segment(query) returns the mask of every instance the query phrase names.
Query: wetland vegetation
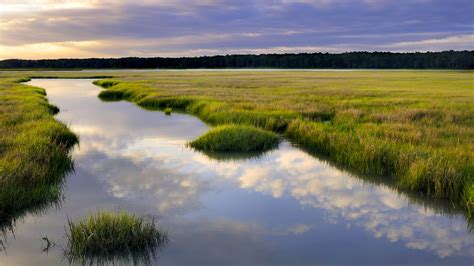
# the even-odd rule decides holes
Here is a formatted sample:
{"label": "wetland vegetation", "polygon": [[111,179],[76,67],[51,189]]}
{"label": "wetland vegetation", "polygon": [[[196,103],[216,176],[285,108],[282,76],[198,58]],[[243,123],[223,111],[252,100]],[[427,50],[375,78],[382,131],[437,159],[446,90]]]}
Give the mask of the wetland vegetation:
{"label": "wetland vegetation", "polygon": [[97,85],[107,87],[98,97],[128,100],[146,108],[162,108],[169,107],[183,109],[207,122],[215,125],[232,123],[252,126],[286,135],[289,139],[318,154],[325,155],[331,160],[358,173],[386,176],[394,179],[397,187],[403,190],[418,192],[436,198],[447,199],[469,213],[474,209],[474,173],[473,158],[474,120],[472,72],[412,71],[310,72],[209,72],[205,74],[189,72],[174,72],[170,71],[148,76],[125,77],[98,81]]}
{"label": "wetland vegetation", "polygon": [[78,138],[67,126],[55,120],[54,115],[60,110],[55,106],[50,104],[46,98],[46,93],[44,89],[24,85],[19,83],[29,79],[22,78],[0,79],[0,226],[9,225],[18,217],[29,211],[35,211],[45,206],[58,203],[61,199],[61,189],[65,174],[73,169],[73,165],[69,150],[78,142]]}
{"label": "wetland vegetation", "polygon": [[168,240],[166,232],[158,228],[155,223],[154,218],[121,212],[114,213],[110,212],[99,212],[97,213],[78,221],[69,221],[67,236],[68,240],[68,255],[74,258],[103,257],[126,256],[136,253],[145,253],[154,254],[157,248],[165,244]]}
{"label": "wetland vegetation", "polygon": [[198,150],[210,152],[262,152],[277,147],[279,142],[279,136],[273,132],[267,131],[250,126],[240,125],[222,125],[214,128],[207,132],[203,135],[188,144],[189,146]]}
{"label": "wetland vegetation", "polygon": [[[214,243],[205,237],[217,234],[221,229],[228,240],[229,228],[217,221],[216,228],[205,229],[182,221],[190,218],[189,213],[202,213],[207,221],[228,215],[234,224],[236,213],[246,218],[251,213],[262,215],[258,210],[264,206],[270,210],[263,217],[275,226],[262,234],[271,238],[273,232],[283,237],[285,230],[310,230],[306,233],[286,235],[280,243],[302,237],[321,238],[320,232],[300,223],[326,219],[326,212],[340,214],[339,222],[355,225],[346,235],[338,237],[342,242],[354,237],[349,233],[361,231],[375,236],[364,243],[393,243],[379,248],[386,255],[387,246],[408,261],[413,252],[411,245],[425,241],[430,244],[417,254],[437,252],[438,256],[453,256],[453,262],[463,260],[456,255],[460,243],[464,255],[473,241],[461,213],[469,215],[463,201],[446,201],[446,197],[435,197],[429,193],[402,187],[398,176],[377,172],[370,168],[373,162],[364,157],[377,158],[370,150],[359,151],[368,144],[354,146],[354,164],[347,163],[339,153],[353,143],[343,137],[370,136],[376,153],[380,140],[388,141],[392,138],[404,138],[388,148],[387,157],[401,143],[423,148],[428,144],[440,150],[448,150],[445,143],[451,143],[453,149],[469,151],[464,145],[471,145],[468,139],[459,138],[459,144],[446,138],[446,132],[469,138],[472,133],[469,104],[472,100],[470,72],[421,72],[405,71],[321,72],[286,71],[272,72],[110,72],[106,75],[116,76],[95,83],[110,82],[105,90],[91,85],[93,80],[37,80],[28,84],[48,89],[50,101],[61,108],[58,118],[71,124],[74,131],[81,136],[81,146],[73,152],[77,171],[70,176],[62,189],[67,198],[27,209],[23,213],[30,213],[16,227],[16,240],[4,244],[10,255],[5,257],[6,261],[21,261],[36,241],[30,230],[38,231],[70,252],[69,239],[64,236],[64,225],[90,222],[90,206],[99,206],[103,210],[113,211],[117,208],[140,213],[156,213],[160,217],[160,224],[169,228],[174,240],[173,246],[160,256],[160,261],[178,260],[184,257],[181,250],[193,250],[194,242],[188,239],[198,239],[210,248],[198,248],[200,257],[212,258],[216,247],[228,247],[223,242]],[[223,127],[229,126],[269,133],[281,140],[278,148],[268,152],[235,152],[197,151],[182,148],[185,143]],[[68,251],[65,256],[74,263],[134,261],[148,263],[155,259],[150,249],[143,252],[128,252],[124,257],[112,252],[105,255],[74,255]],[[64,72],[0,72],[4,81],[18,81],[22,77],[40,76],[76,77],[99,76],[104,73]],[[437,125],[425,117],[410,120],[399,115],[414,106],[421,110],[430,104],[442,107],[443,114]],[[105,104],[97,99],[98,93],[118,90],[122,95],[113,101],[125,99],[146,109],[163,111],[173,107],[174,116],[143,111],[127,102]],[[227,145],[234,141],[233,150],[245,143],[242,132],[229,139],[237,130],[206,141]],[[260,236],[262,232],[247,231],[247,224],[231,225],[239,231],[232,243],[244,236]],[[281,228],[280,219],[275,219],[275,212],[294,219],[284,224],[291,229]],[[414,142],[405,127],[425,133]],[[462,134],[445,125],[461,124],[466,132]],[[365,131],[380,127],[380,131],[362,133],[358,131],[366,125],[373,125]],[[314,222],[332,235],[331,226],[323,222]],[[321,256],[334,248],[321,242]],[[221,207],[225,215],[205,216]],[[61,210],[42,211],[54,204],[61,204]],[[31,222],[41,210],[40,226]],[[393,232],[404,232],[406,227],[414,233],[392,236]],[[259,247],[248,240],[244,244],[259,252]],[[51,262],[56,256],[34,257]],[[372,120],[375,113],[386,115],[382,119]],[[248,209],[249,194],[256,207]],[[201,118],[206,124],[182,112],[187,112]],[[424,140],[429,133],[440,139]],[[368,172],[373,174],[353,175],[349,172]],[[49,252],[64,256],[59,248]],[[366,228],[375,224],[377,231],[373,232]],[[456,118],[446,123],[446,114]],[[12,83],[31,90],[35,87]],[[297,209],[288,206],[298,201]],[[50,108],[53,115],[60,108]],[[285,135],[293,144],[280,137]],[[466,181],[472,173],[467,170]],[[309,113],[310,107],[319,109]]]}

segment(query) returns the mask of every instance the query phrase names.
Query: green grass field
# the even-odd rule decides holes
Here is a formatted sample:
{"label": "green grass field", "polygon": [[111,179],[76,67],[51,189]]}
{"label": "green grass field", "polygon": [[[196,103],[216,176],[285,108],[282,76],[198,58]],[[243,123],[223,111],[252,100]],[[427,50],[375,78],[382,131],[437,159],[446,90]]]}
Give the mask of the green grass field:
{"label": "green grass field", "polygon": [[51,204],[56,204],[61,198],[61,187],[65,174],[72,169],[73,165],[69,153],[70,148],[78,142],[78,138],[64,125],[56,121],[52,116],[60,110],[55,106],[48,103],[44,89],[19,84],[23,79],[5,79],[0,79],[0,226],[11,223],[17,217],[30,210],[35,211]]}
{"label": "green grass field", "polygon": [[95,83],[105,88],[98,96],[104,100],[127,100],[145,108],[183,110],[213,125],[228,124],[244,124],[279,133],[316,155],[322,155],[332,162],[356,173],[383,176],[393,179],[397,187],[403,191],[414,191],[436,198],[447,199],[463,208],[469,213],[474,210],[474,71],[384,71],[318,72],[296,71],[259,72],[255,71],[213,71],[99,72],[1,72],[0,77],[68,77],[113,76]]}

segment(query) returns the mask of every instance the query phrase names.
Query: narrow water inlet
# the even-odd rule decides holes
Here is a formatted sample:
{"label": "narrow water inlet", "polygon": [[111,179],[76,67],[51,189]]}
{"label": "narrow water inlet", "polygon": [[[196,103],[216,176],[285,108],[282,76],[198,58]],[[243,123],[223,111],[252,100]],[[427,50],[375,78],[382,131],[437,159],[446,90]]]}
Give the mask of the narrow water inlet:
{"label": "narrow water inlet", "polygon": [[[257,263],[263,265],[319,262],[323,264],[351,263],[356,264],[382,264],[389,259],[400,263],[469,264],[474,258],[474,235],[468,231],[465,218],[435,204],[421,203],[385,185],[372,184],[317,159],[285,141],[276,149],[255,158],[232,160],[218,160],[187,148],[185,144],[208,130],[205,124],[193,116],[177,113],[168,116],[161,112],[146,111],[128,102],[102,103],[97,96],[101,89],[87,79],[76,80],[66,79],[44,80],[36,79],[27,84],[47,89],[49,101],[61,108],[57,118],[67,124],[80,136],[81,143],[73,153],[76,172],[68,177],[64,191],[65,200],[61,208],[49,210],[42,214],[28,216],[15,227],[15,239],[10,237],[4,254],[0,255],[0,261],[12,265],[30,260],[46,264],[57,264],[61,256],[58,250],[46,255],[36,251],[42,246],[36,235],[45,234],[58,243],[64,242],[64,228],[68,217],[82,217],[98,209],[121,210],[156,215],[158,223],[168,230],[172,243],[160,254],[159,263],[182,265],[198,262],[209,265]],[[364,245],[356,245],[363,240]]]}

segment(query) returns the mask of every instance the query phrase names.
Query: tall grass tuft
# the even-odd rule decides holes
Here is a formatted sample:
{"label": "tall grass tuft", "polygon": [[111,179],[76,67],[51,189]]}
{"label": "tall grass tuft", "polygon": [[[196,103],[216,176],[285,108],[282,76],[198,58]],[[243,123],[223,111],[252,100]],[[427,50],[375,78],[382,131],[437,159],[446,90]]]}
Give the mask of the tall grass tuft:
{"label": "tall grass tuft", "polygon": [[122,212],[115,213],[109,212],[99,212],[77,222],[69,220],[67,237],[68,239],[68,255],[73,257],[108,256],[130,254],[137,252],[155,253],[156,249],[168,242],[167,233],[157,228],[153,218]]}
{"label": "tall grass tuft", "polygon": [[217,126],[195,140],[189,143],[189,146],[198,150],[214,152],[252,152],[265,151],[277,147],[279,143],[280,139],[277,134],[250,126],[236,125],[223,125],[221,126]]}

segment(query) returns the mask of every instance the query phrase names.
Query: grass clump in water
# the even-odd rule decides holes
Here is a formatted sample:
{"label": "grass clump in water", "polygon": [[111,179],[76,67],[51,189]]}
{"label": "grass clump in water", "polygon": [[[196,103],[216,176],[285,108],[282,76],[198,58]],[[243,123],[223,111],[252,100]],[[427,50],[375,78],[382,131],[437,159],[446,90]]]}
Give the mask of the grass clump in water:
{"label": "grass clump in water", "polygon": [[277,147],[279,143],[280,139],[277,134],[250,126],[240,125],[224,125],[213,128],[209,131],[195,140],[189,143],[189,146],[198,150],[214,152],[248,152],[265,151]]}
{"label": "grass clump in water", "polygon": [[108,88],[116,85],[120,83],[119,81],[113,80],[97,80],[93,82],[93,84],[104,88]]}
{"label": "grass clump in water", "polygon": [[166,107],[164,111],[166,115],[171,115],[172,111],[172,108],[168,107],[167,108]]}
{"label": "grass clump in water", "polygon": [[167,234],[156,226],[153,218],[122,212],[115,213],[109,212],[99,212],[77,222],[70,221],[67,235],[69,242],[69,247],[68,252],[71,257],[81,258],[99,256],[122,256],[135,253],[147,253],[154,254],[157,248],[165,244],[168,240]]}

